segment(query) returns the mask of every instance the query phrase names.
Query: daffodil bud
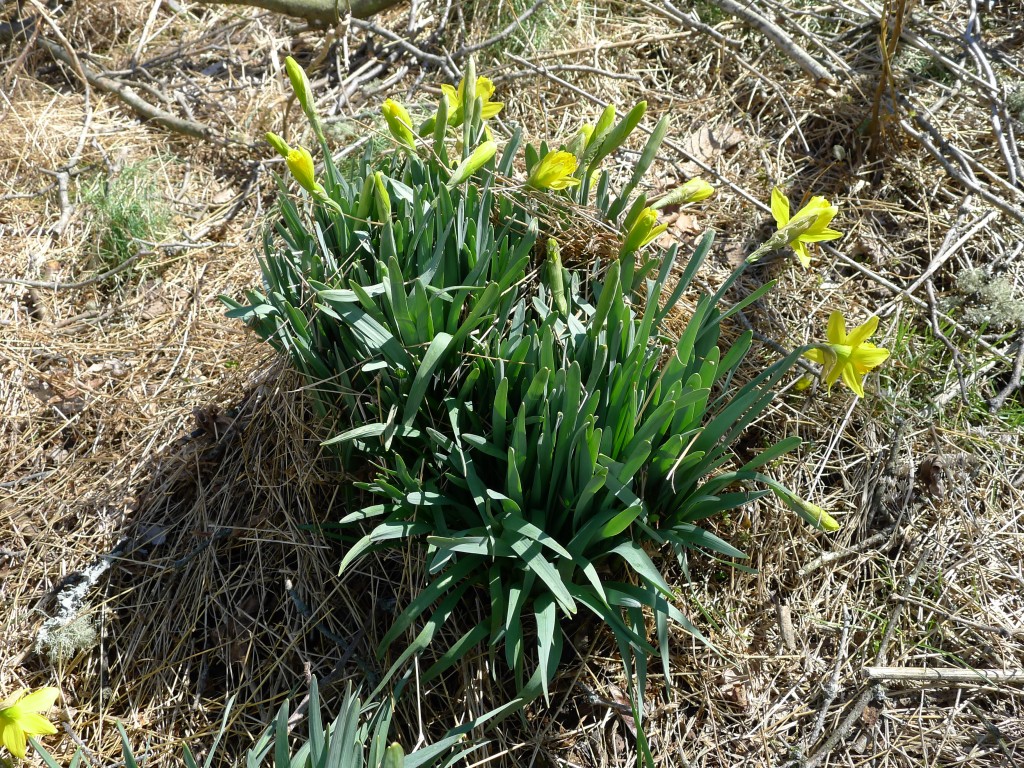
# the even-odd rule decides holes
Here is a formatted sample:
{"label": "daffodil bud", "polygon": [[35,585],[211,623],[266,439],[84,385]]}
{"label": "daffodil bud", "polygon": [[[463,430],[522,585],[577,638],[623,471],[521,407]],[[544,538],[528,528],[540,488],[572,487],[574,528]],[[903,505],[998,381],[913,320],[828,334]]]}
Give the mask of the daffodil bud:
{"label": "daffodil bud", "polygon": [[794,495],[790,501],[790,507],[796,511],[800,517],[810,524],[818,528],[827,532],[834,532],[840,529],[840,524],[822,508],[808,501]]}
{"label": "daffodil bud", "polygon": [[264,134],[267,141],[279,154],[282,158],[287,158],[292,150],[288,144],[279,136],[271,132]]}
{"label": "daffodil bud", "polygon": [[541,159],[534,168],[526,182],[527,186],[536,189],[542,189],[561,190],[579,184],[580,180],[572,177],[577,167],[577,158],[573,153],[565,151],[550,152]]}
{"label": "daffodil bud", "polygon": [[667,225],[656,226],[657,213],[655,209],[648,207],[641,212],[627,233],[621,250],[620,255],[634,252],[648,244],[667,229]]}
{"label": "daffodil bud", "polygon": [[311,88],[308,77],[302,67],[289,55],[285,61],[286,72],[291,83],[296,98],[307,117],[314,113],[313,111],[314,107],[312,97]]}
{"label": "daffodil bud", "polygon": [[303,146],[289,151],[286,159],[286,163],[292,175],[302,188],[314,195],[323,195],[323,187],[316,181],[314,162],[309,152]]}
{"label": "daffodil bud", "polygon": [[659,209],[673,205],[678,205],[699,202],[711,196],[715,191],[714,187],[701,178],[697,177],[689,180],[679,187],[652,204],[652,208]]}
{"label": "daffodil bud", "polygon": [[403,768],[405,754],[403,749],[397,742],[393,743],[385,750],[382,768]]}
{"label": "daffodil bud", "polygon": [[494,141],[484,141],[474,151],[457,166],[447,184],[449,189],[462,184],[494,157],[498,148]]}
{"label": "daffodil bud", "polygon": [[382,111],[391,134],[398,142],[411,150],[415,150],[415,134],[412,127],[412,120],[408,112],[400,103],[388,98],[382,106]]}
{"label": "daffodil bud", "polygon": [[374,196],[377,212],[382,220],[386,220],[390,219],[392,211],[391,201],[384,183],[384,177],[382,172],[378,171],[373,175],[374,183]]}
{"label": "daffodil bud", "polygon": [[359,222],[367,222],[370,216],[373,204],[375,191],[375,174],[370,173],[364,180],[358,201],[355,217]]}
{"label": "daffodil bud", "polygon": [[553,238],[549,238],[547,242],[547,259],[548,281],[556,311],[564,317],[568,315],[568,307],[565,295],[563,270],[558,242]]}
{"label": "daffodil bud", "polygon": [[766,483],[776,496],[800,516],[803,520],[811,525],[827,532],[833,532],[839,530],[840,526],[838,522],[820,507],[799,497],[783,485],[766,477],[761,477],[762,481]]}

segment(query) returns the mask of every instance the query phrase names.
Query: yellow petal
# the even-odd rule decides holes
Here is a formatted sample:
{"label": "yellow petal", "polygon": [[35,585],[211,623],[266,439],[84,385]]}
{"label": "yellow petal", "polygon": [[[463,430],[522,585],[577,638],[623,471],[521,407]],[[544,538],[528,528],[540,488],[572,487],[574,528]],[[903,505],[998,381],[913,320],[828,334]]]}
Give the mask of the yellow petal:
{"label": "yellow petal", "polygon": [[779,228],[785,226],[789,221],[789,204],[788,199],[782,192],[780,188],[776,187],[772,189],[771,202],[771,208],[773,216]]}
{"label": "yellow petal", "polygon": [[844,365],[842,368],[842,377],[845,384],[860,397],[864,397],[864,391],[862,383],[862,377],[857,374],[852,365]]}
{"label": "yellow petal", "polygon": [[481,112],[481,117],[484,119],[488,119],[498,114],[503,107],[503,102],[484,102]]}
{"label": "yellow petal", "polygon": [[0,737],[4,746],[9,750],[12,755],[20,759],[24,759],[27,740],[25,733],[17,723],[9,720],[8,722],[0,724]]}
{"label": "yellow petal", "polygon": [[830,315],[827,328],[827,339],[830,344],[847,344],[847,339],[845,329],[845,317],[841,311],[835,310]]}
{"label": "yellow petal", "polygon": [[813,362],[824,365],[825,357],[823,350],[815,348],[816,349],[811,349],[803,353],[803,357],[807,358]]}
{"label": "yellow petal", "polygon": [[861,344],[872,335],[876,331],[879,321],[878,316],[872,316],[866,321],[851,332],[847,338],[845,343],[854,348]]}
{"label": "yellow petal", "polygon": [[865,343],[859,346],[854,353],[853,360],[855,367],[859,373],[865,373],[881,365],[890,355],[889,350]]}
{"label": "yellow petal", "polygon": [[476,96],[480,97],[485,102],[489,101],[495,90],[493,83],[490,79],[484,76],[479,76],[476,81]]}
{"label": "yellow petal", "polygon": [[811,258],[810,253],[806,246],[803,242],[796,240],[791,245],[801,264],[805,269],[810,267],[811,263]]}
{"label": "yellow petal", "polygon": [[455,87],[448,84],[442,84],[441,87],[442,92],[448,97],[449,105],[453,107],[460,103],[459,94]]}
{"label": "yellow petal", "polygon": [[813,231],[806,232],[798,237],[801,242],[810,243],[835,240],[843,236],[843,233],[831,229],[825,228],[819,232]]}
{"label": "yellow petal", "polygon": [[22,711],[40,713],[48,711],[53,706],[60,694],[60,690],[55,687],[43,687],[23,697],[17,702],[18,706]]}
{"label": "yellow petal", "polygon": [[23,713],[18,722],[19,727],[29,736],[54,734],[57,733],[56,727],[41,715],[32,713]]}

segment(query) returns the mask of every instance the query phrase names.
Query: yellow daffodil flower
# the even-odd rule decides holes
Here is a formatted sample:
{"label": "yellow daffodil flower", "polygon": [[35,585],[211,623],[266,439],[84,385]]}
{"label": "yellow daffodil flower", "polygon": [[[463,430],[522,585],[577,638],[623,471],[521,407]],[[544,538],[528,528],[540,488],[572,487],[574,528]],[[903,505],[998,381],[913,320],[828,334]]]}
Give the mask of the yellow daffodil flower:
{"label": "yellow daffodil flower", "polygon": [[399,143],[410,149],[415,150],[415,134],[411,117],[406,109],[399,103],[389,98],[382,105],[382,111],[391,134]]}
{"label": "yellow daffodil flower", "polygon": [[845,384],[860,397],[864,397],[863,380],[866,374],[883,363],[890,355],[890,351],[865,341],[876,331],[879,320],[877,316],[873,316],[849,334],[846,333],[846,322],[843,313],[837,310],[830,315],[827,330],[828,343],[812,349],[804,353],[805,357],[822,365],[826,384],[830,387],[841,377]]}
{"label": "yellow daffodil flower", "polygon": [[24,759],[28,740],[32,736],[54,734],[58,730],[41,715],[51,709],[60,693],[59,689],[52,687],[45,687],[30,693],[24,688],[0,703],[0,741],[9,750],[12,755],[20,759]]}
{"label": "yellow daffodil flower", "polygon": [[575,155],[566,151],[556,151],[547,153],[544,158],[540,160],[527,180],[526,185],[535,189],[562,190],[581,183],[579,179],[573,178],[573,174],[577,167],[577,159]]}
{"label": "yellow daffodil flower", "polygon": [[789,201],[779,188],[775,187],[772,192],[771,209],[780,234],[787,244],[791,246],[796,253],[802,265],[806,268],[810,266],[811,256],[806,244],[810,243],[833,240],[842,237],[842,233],[828,227],[838,211],[838,207],[831,204],[822,196],[815,196],[801,209],[794,216],[790,217]]}
{"label": "yellow daffodil flower", "polygon": [[701,178],[697,177],[687,181],[679,187],[652,204],[652,208],[659,209],[672,205],[680,205],[699,202],[704,200],[714,194],[715,190],[713,186]]}
{"label": "yellow daffodil flower", "polygon": [[[444,83],[441,87],[449,102],[448,126],[458,126],[462,124],[465,114],[464,106],[465,80],[463,79],[457,88]],[[475,93],[482,101],[481,119],[488,119],[498,114],[503,107],[503,103],[489,101],[495,89],[491,79],[481,76],[476,79]]]}

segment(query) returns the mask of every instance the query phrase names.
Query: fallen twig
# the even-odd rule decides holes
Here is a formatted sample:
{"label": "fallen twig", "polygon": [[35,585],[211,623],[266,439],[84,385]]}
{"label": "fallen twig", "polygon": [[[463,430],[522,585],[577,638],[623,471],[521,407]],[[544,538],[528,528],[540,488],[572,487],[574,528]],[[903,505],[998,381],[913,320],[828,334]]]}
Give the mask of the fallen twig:
{"label": "fallen twig", "polygon": [[754,10],[749,6],[733,0],[711,0],[723,10],[741,19],[761,32],[806,73],[812,78],[817,86],[821,87],[835,83],[836,77],[812,57],[786,32],[773,22]]}
{"label": "fallen twig", "polygon": [[1024,374],[1024,330],[1018,336],[1018,348],[1010,379],[1006,386],[990,399],[989,404],[990,413],[996,413],[1003,405],[1008,397],[1014,392],[1021,387],[1022,372]]}
{"label": "fallen twig", "polygon": [[902,681],[960,683],[971,683],[1020,684],[1024,683],[1024,669],[1009,670],[989,669],[974,669],[954,667],[943,668],[874,666],[863,668],[863,674],[866,679],[873,681]]}

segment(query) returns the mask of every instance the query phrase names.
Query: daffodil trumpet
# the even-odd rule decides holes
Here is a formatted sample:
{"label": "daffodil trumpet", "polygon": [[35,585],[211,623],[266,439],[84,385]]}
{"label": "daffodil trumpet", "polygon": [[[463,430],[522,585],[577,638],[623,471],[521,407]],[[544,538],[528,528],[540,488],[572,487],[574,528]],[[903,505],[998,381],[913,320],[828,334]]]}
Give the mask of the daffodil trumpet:
{"label": "daffodil trumpet", "polygon": [[526,182],[526,186],[540,190],[561,190],[580,184],[581,180],[573,176],[577,168],[577,157],[569,151],[555,151],[547,154],[539,161]]}

